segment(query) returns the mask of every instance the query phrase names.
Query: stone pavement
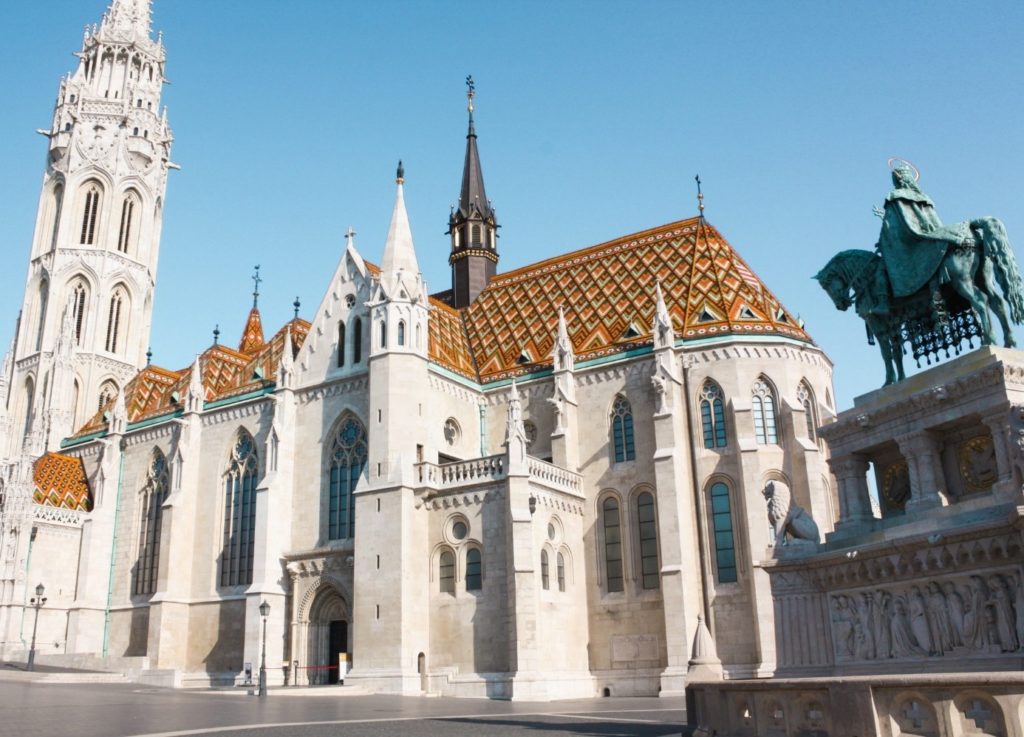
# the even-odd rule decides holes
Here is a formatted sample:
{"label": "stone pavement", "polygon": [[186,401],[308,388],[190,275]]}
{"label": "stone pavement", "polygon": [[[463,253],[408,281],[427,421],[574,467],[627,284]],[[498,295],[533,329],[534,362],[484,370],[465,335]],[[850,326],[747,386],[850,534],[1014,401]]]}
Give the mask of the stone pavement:
{"label": "stone pavement", "polygon": [[230,735],[234,737],[282,737],[293,735],[305,737],[436,737],[512,737],[516,735],[542,735],[546,737],[665,737],[683,734],[685,719],[683,698],[612,698],[542,703],[493,701],[482,699],[425,698],[354,694],[331,698],[332,687],[272,690],[266,699],[246,695],[244,691],[201,691],[142,688],[134,684],[55,684],[40,680],[0,680],[0,737],[63,737],[72,730],[76,737],[182,737],[194,735]]}

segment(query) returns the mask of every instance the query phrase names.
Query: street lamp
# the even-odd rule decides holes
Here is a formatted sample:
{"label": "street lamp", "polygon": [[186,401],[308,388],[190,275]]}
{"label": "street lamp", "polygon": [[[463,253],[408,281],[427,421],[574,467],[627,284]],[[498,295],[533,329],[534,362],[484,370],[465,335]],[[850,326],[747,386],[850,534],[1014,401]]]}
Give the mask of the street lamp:
{"label": "street lamp", "polygon": [[46,603],[47,599],[43,596],[45,589],[44,584],[40,583],[35,588],[36,596],[30,599],[30,603],[35,610],[35,615],[31,643],[28,656],[27,667],[27,671],[34,671],[34,666],[36,639],[39,611],[42,606]]}
{"label": "street lamp", "polygon": [[263,627],[262,636],[262,647],[259,674],[258,697],[265,697],[267,693],[266,670],[266,636],[267,620],[270,610],[270,604],[264,600],[259,606],[259,611],[262,618]]}

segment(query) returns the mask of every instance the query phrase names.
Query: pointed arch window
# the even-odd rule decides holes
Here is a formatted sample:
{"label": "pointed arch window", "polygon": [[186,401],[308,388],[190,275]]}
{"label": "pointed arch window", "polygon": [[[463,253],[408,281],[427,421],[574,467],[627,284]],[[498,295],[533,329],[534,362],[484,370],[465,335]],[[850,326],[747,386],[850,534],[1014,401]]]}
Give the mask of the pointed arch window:
{"label": "pointed arch window", "polygon": [[27,436],[31,428],[34,412],[35,384],[32,377],[27,377],[25,384],[25,394],[24,401],[25,411],[22,437]]}
{"label": "pointed arch window", "polygon": [[147,595],[155,592],[159,567],[160,543],[162,531],[162,508],[170,489],[168,465],[164,454],[157,448],[153,454],[145,485],[142,492],[139,555],[136,571],[134,593],[138,595]]}
{"label": "pointed arch window", "polygon": [[35,351],[41,350],[45,331],[46,317],[49,295],[49,283],[45,280],[40,283],[38,299],[38,323],[36,332]]}
{"label": "pointed arch window", "polygon": [[611,417],[614,458],[616,463],[635,460],[635,449],[633,423],[633,418],[630,404],[626,398],[620,395],[615,399]]}
{"label": "pointed arch window", "polygon": [[98,405],[97,409],[101,410],[114,400],[118,392],[117,384],[112,381],[106,381],[101,386],[98,398]]}
{"label": "pointed arch window", "polygon": [[480,549],[475,547],[467,549],[466,560],[466,591],[482,590],[482,553]]}
{"label": "pointed arch window", "polygon": [[380,346],[383,350],[387,348],[387,326],[386,322],[382,320],[380,323]]}
{"label": "pointed arch window", "polygon": [[81,391],[79,382],[76,378],[73,383],[73,393],[71,410],[72,414],[72,431],[79,429],[79,407]]}
{"label": "pointed arch window", "polygon": [[345,364],[345,347],[346,329],[343,321],[339,321],[338,326],[337,351],[337,367],[343,367]]}
{"label": "pointed arch window", "polygon": [[735,546],[729,488],[725,483],[717,482],[711,485],[710,494],[711,511],[716,560],[717,577],[718,583],[733,583],[737,581],[737,572]]}
{"label": "pointed arch window", "polygon": [[798,404],[803,408],[805,416],[807,435],[812,442],[816,442],[817,414],[815,410],[814,396],[809,386],[806,381],[801,381],[797,390],[797,396]]}
{"label": "pointed arch window", "polygon": [[602,507],[602,521],[604,541],[604,555],[607,591],[611,593],[623,591],[623,575],[621,534],[619,504],[617,498],[609,497],[604,500]]}
{"label": "pointed arch window", "polygon": [[342,421],[333,443],[329,464],[328,539],[345,539],[354,537],[355,509],[353,493],[367,463],[367,447],[365,427],[351,415]]}
{"label": "pointed arch window", "polygon": [[558,591],[563,593],[566,589],[565,568],[565,559],[563,553],[559,552],[556,558],[556,571]]}
{"label": "pointed arch window", "polygon": [[707,380],[701,389],[700,410],[702,423],[704,447],[709,449],[726,447],[727,437],[723,395],[721,388],[713,381]]}
{"label": "pointed arch window", "polygon": [[125,195],[122,205],[121,216],[119,230],[117,250],[126,254],[129,250],[129,246],[134,244],[135,240],[135,228],[137,228],[137,220],[136,213],[139,206],[139,201],[137,195],[130,191]]}
{"label": "pointed arch window", "polygon": [[397,342],[398,346],[405,346],[405,339],[406,327],[404,321],[399,321],[397,328]]}
{"label": "pointed arch window", "polygon": [[775,397],[773,391],[765,379],[759,379],[752,388],[752,407],[756,440],[758,444],[778,444],[778,434]]}
{"label": "pointed arch window", "polygon": [[637,535],[639,543],[642,585],[643,589],[658,589],[660,585],[660,579],[658,559],[658,546],[654,496],[648,492],[642,492],[636,496],[637,522]]}
{"label": "pointed arch window", "polygon": [[452,551],[447,549],[442,551],[439,557],[439,589],[441,593],[455,594],[455,556]]}
{"label": "pointed arch window", "polygon": [[75,284],[72,290],[71,301],[71,306],[74,323],[76,345],[81,346],[85,320],[87,297],[87,289],[84,283],[80,281]]}
{"label": "pointed arch window", "polygon": [[252,584],[253,565],[255,548],[256,494],[258,459],[253,438],[243,430],[239,434],[232,449],[224,479],[225,486],[223,536],[223,545],[221,557],[221,587]]}
{"label": "pointed arch window", "polygon": [[353,361],[356,365],[361,362],[362,352],[362,323],[361,319],[357,317],[354,322],[353,327]]}
{"label": "pointed arch window", "polygon": [[101,198],[101,191],[100,186],[94,182],[87,185],[84,202],[81,232],[80,245],[94,245],[95,241],[97,221]]}
{"label": "pointed arch window", "polygon": [[549,555],[547,549],[541,549],[541,578],[542,588],[545,590],[549,590],[550,586],[549,573]]}
{"label": "pointed arch window", "polygon": [[117,287],[114,291],[110,299],[108,315],[107,331],[105,345],[105,350],[111,353],[117,353],[123,342],[121,338],[124,326],[127,309],[127,296],[123,288]]}
{"label": "pointed arch window", "polygon": [[56,248],[59,230],[59,225],[62,211],[64,195],[64,187],[60,183],[53,189],[53,218],[50,237],[50,251]]}

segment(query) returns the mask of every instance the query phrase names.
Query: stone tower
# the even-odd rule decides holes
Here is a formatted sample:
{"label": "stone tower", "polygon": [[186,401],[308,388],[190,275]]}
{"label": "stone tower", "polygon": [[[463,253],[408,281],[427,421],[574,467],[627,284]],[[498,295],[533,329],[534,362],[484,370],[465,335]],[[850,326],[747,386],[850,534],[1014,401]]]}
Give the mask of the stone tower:
{"label": "stone tower", "polygon": [[499,257],[497,249],[498,227],[495,211],[486,196],[473,117],[475,89],[472,78],[467,77],[468,111],[469,115],[466,153],[458,209],[453,208],[449,221],[448,233],[451,237],[452,246],[449,261],[452,268],[452,283],[451,306],[460,309],[471,304],[494,276]]}
{"label": "stone tower", "polygon": [[22,308],[13,345],[7,406],[11,429],[0,438],[0,457],[18,454],[30,426],[37,422],[48,450],[57,448],[62,438],[108,403],[146,361],[166,184],[172,136],[161,101],[166,53],[160,38],[151,37],[151,0],[114,0],[99,23],[85,28],[78,70],[61,79],[50,129],[39,131],[49,142]]}

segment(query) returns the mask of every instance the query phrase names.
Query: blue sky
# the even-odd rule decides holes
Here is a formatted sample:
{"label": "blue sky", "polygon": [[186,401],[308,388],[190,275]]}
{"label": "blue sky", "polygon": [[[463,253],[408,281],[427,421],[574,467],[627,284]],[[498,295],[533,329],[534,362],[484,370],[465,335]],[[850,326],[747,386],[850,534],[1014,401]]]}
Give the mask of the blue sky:
{"label": "blue sky", "polygon": [[[182,167],[169,184],[152,337],[155,363],[180,369],[209,344],[215,322],[228,344],[237,341],[250,303],[252,265],[263,265],[261,308],[268,333],[288,319],[297,294],[308,318],[326,288],[351,223],[362,254],[378,262],[392,205],[395,161],[406,161],[406,198],[421,266],[432,291],[447,288],[447,208],[458,196],[465,137],[464,77],[471,72],[477,81],[477,126],[487,188],[502,224],[501,271],[695,214],[694,173],[704,180],[708,216],[832,357],[839,406],[882,383],[882,365],[856,316],[837,312],[811,277],[839,249],[873,247],[880,222],[870,213],[890,189],[886,159],[897,154],[922,169],[922,185],[947,223],[988,214],[1002,218],[1018,248],[1024,241],[1024,86],[1024,2],[981,3],[409,2],[344,3],[325,0],[156,0],[154,26],[164,31],[168,53],[166,102],[175,136],[173,157]],[[59,77],[73,68],[83,25],[98,21],[107,0],[53,0],[5,7],[8,32],[0,52],[0,77],[8,94],[0,120],[0,212],[6,268],[0,272],[0,341],[9,341],[20,302],[46,147],[34,129],[48,126]]]}

